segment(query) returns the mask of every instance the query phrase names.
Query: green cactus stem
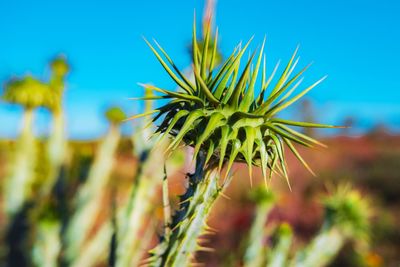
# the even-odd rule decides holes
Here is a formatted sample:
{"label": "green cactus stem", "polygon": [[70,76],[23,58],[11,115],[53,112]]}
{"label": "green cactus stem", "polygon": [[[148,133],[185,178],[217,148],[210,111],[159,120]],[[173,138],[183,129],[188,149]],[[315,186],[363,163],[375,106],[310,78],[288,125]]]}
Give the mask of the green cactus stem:
{"label": "green cactus stem", "polygon": [[157,191],[161,187],[162,178],[164,174],[162,168],[156,168],[153,166],[162,166],[166,160],[163,151],[167,145],[165,143],[164,146],[160,146],[153,150],[147,158],[141,157],[138,173],[136,177],[135,185],[133,186],[130,199],[117,218],[118,218],[117,249],[116,253],[117,257],[116,264],[117,267],[124,267],[133,266],[133,258],[136,261],[141,259],[141,256],[136,255],[143,253],[140,234],[140,230],[145,226],[150,211],[153,210],[154,205],[152,202]]}
{"label": "green cactus stem", "polygon": [[8,102],[16,104],[22,105],[24,109],[22,123],[22,129],[19,137],[16,143],[16,148],[13,161],[9,169],[9,173],[5,180],[4,194],[5,210],[11,219],[32,195],[32,186],[35,180],[36,156],[36,142],[33,133],[33,125],[35,109],[44,106],[49,105],[53,100],[49,95],[46,85],[39,81],[29,76],[21,79],[13,79],[6,84],[3,99]]}
{"label": "green cactus stem", "polygon": [[200,235],[208,233],[208,227],[206,223],[207,217],[217,198],[228,183],[232,177],[228,177],[224,184],[219,185],[219,174],[216,169],[208,170],[204,169],[205,156],[201,152],[196,162],[196,168],[194,174],[188,174],[188,185],[185,193],[180,196],[180,204],[171,220],[171,225],[167,226],[164,234],[159,245],[150,251],[151,255],[148,261],[151,266],[188,266],[193,261],[194,253],[198,250],[209,250],[200,244]]}
{"label": "green cactus stem", "polygon": [[42,267],[52,267],[57,266],[58,262],[58,257],[61,250],[61,237],[60,239],[61,224],[58,219],[54,220],[43,219],[38,222],[36,232],[36,237],[35,242],[32,253],[34,254],[32,256],[35,266]]}
{"label": "green cactus stem", "polygon": [[106,221],[100,228],[96,233],[93,238],[91,238],[87,244],[85,244],[73,260],[68,266],[75,267],[79,267],[96,266],[100,263],[104,262],[107,258],[111,237],[113,233],[113,229],[111,221]]}
{"label": "green cactus stem", "polygon": [[66,239],[67,245],[66,256],[67,260],[71,262],[78,255],[81,248],[95,222],[96,216],[101,209],[101,201],[104,195],[106,187],[110,177],[114,163],[114,157],[120,138],[120,131],[116,119],[108,113],[107,116],[111,123],[108,133],[100,145],[94,162],[90,169],[88,177],[84,184],[80,187],[75,200],[75,205],[76,211],[72,217],[67,230]]}
{"label": "green cactus stem", "polygon": [[51,190],[58,177],[60,169],[65,160],[67,153],[67,140],[65,130],[65,116],[63,108],[63,94],[65,87],[64,79],[70,69],[65,58],[61,56],[54,59],[50,64],[52,74],[48,85],[50,93],[53,95],[54,100],[53,105],[47,107],[52,113],[51,131],[49,137],[47,145],[48,174],[41,186],[41,196],[47,196]]}
{"label": "green cactus stem", "polygon": [[268,255],[267,260],[267,267],[286,267],[288,263],[288,258],[293,237],[293,232],[289,224],[284,223],[279,226],[278,230],[275,234],[274,239],[276,244],[272,248],[267,254]]}
{"label": "green cactus stem", "polygon": [[31,197],[32,191],[32,186],[35,179],[34,175],[36,148],[35,139],[32,133],[32,126],[34,118],[34,112],[32,109],[24,110],[22,125],[22,130],[16,145],[15,156],[13,164],[11,165],[10,176],[5,181],[6,185],[4,194],[5,208],[7,214],[12,217],[23,205],[27,198]]}
{"label": "green cactus stem", "polygon": [[349,186],[345,185],[339,187],[335,193],[334,193],[325,200],[325,218],[324,223],[319,233],[305,249],[296,253],[295,259],[291,266],[302,267],[327,266],[337,255],[340,250],[347,241],[352,240],[360,243],[366,241],[368,235],[370,211],[367,200],[362,198],[359,192],[351,190]]}
{"label": "green cactus stem", "polygon": [[274,197],[272,193],[262,186],[253,191],[252,197],[256,204],[255,216],[254,221],[250,230],[250,234],[247,243],[247,248],[245,252],[244,259],[244,267],[257,267],[262,266],[265,259],[265,255],[266,251],[265,246],[265,229],[269,214],[273,207],[274,203]]}

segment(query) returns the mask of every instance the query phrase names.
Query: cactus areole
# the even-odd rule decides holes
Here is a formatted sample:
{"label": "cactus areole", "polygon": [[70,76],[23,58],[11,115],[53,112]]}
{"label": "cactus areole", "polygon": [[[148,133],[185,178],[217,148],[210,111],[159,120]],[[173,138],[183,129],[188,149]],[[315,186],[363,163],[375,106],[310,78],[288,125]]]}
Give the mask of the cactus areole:
{"label": "cactus areole", "polygon": [[[277,71],[279,63],[267,78],[264,48],[265,40],[258,52],[243,58],[251,40],[242,47],[240,43],[230,56],[218,66],[215,65],[217,52],[218,30],[214,36],[208,27],[201,47],[196,37],[196,26],[194,22],[193,31],[192,53],[194,80],[191,80],[181,72],[161,46],[156,41],[154,46],[145,40],[165,70],[178,86],[178,91],[163,89],[145,83],[144,87],[160,93],[160,95],[151,97],[151,99],[170,100],[166,104],[152,111],[132,117],[133,118],[154,114],[153,122],[160,122],[156,133],[173,136],[173,141],[167,149],[171,151],[177,148],[181,142],[194,148],[194,159],[200,151],[206,154],[205,168],[218,166],[219,170],[226,164],[228,173],[234,162],[246,162],[249,167],[250,178],[252,166],[261,166],[265,181],[267,176],[271,177],[272,173],[278,173],[287,179],[287,171],[284,155],[284,144],[288,147],[307,169],[312,172],[295,148],[294,143],[309,147],[316,145],[323,145],[318,141],[297,131],[291,127],[303,127],[330,128],[334,126],[280,119],[276,117],[278,113],[295,102],[321,82],[325,77],[310,85],[296,94],[295,92],[302,82],[302,76],[308,66],[293,75],[298,59],[296,50],[281,74],[276,78],[273,86],[272,81]],[[143,96],[142,100],[150,99]]]}

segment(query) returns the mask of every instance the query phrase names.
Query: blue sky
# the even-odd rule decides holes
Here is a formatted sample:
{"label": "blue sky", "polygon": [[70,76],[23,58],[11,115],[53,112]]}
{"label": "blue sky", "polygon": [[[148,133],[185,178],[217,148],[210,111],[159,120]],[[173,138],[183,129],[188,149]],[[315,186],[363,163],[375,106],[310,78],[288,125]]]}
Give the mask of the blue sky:
{"label": "blue sky", "polygon": [[[163,87],[173,87],[172,83],[142,40],[142,36],[157,39],[183,69],[190,64],[187,49],[191,36],[191,28],[194,9],[200,16],[203,9],[202,1],[181,0],[177,1],[108,1],[98,0],[94,1],[14,0],[0,2],[0,82],[4,83],[11,76],[20,76],[28,73],[44,78],[48,77],[47,61],[59,53],[66,54],[73,68],[67,80],[66,103],[70,136],[74,138],[87,138],[96,137],[103,133],[106,127],[102,114],[105,107],[115,104],[122,105],[129,114],[140,112],[140,105],[126,99],[143,94],[136,82],[151,82]],[[300,44],[301,65],[314,62],[305,79],[309,83],[328,73],[328,80],[307,95],[313,100],[319,122],[341,123],[346,116],[356,117],[355,131],[365,130],[379,123],[387,123],[392,130],[400,131],[400,52],[400,2],[396,0],[347,0],[325,1],[219,0],[217,4],[217,23],[220,32],[222,53],[227,55],[238,42],[255,35],[254,47],[267,35],[267,55],[270,68],[279,58],[286,62],[296,46]],[[0,137],[14,136],[18,129],[20,114],[18,107],[0,103]],[[46,131],[48,114],[41,111],[38,118],[38,131]]]}

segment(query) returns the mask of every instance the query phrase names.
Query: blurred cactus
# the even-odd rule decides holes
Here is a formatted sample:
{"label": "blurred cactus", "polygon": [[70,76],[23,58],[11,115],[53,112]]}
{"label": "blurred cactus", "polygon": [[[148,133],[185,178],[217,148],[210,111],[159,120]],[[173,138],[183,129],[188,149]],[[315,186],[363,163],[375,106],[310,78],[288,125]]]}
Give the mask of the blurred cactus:
{"label": "blurred cactus", "polygon": [[267,254],[267,262],[269,267],[286,267],[288,263],[288,257],[291,245],[292,244],[293,232],[289,224],[283,222],[278,229],[273,237],[273,243],[271,249]]}
{"label": "blurred cactus", "polygon": [[[257,202],[256,212],[256,216],[251,229],[247,250],[244,257],[245,266],[259,267],[263,266],[276,267],[283,267],[287,266],[298,267],[313,267],[317,266],[321,267],[326,266],[332,262],[347,241],[352,241],[364,245],[368,237],[369,222],[370,210],[368,205],[368,201],[362,198],[359,192],[353,190],[348,186],[339,186],[336,190],[327,197],[324,202],[325,214],[323,226],[319,232],[309,243],[305,248],[296,248],[296,251],[291,251],[291,247],[293,239],[293,232],[289,224],[283,222],[271,237],[265,234],[266,217],[273,204],[273,198],[268,197],[268,202]],[[262,240],[270,238],[270,242],[262,242]],[[268,203],[269,209],[265,208]]]}
{"label": "blurred cactus", "polygon": [[[163,152],[168,144],[167,140],[160,143],[155,147],[155,140],[151,136],[153,129],[151,129],[153,124],[148,118],[144,118],[139,125],[132,138],[134,146],[134,154],[139,160],[137,174],[130,194],[130,198],[127,204],[121,210],[118,217],[117,247],[116,254],[116,267],[139,266],[144,252],[143,248],[147,249],[150,239],[142,238],[140,232],[146,224],[146,218],[154,208],[153,201],[157,191],[161,186],[165,174],[160,166],[165,165],[167,170],[171,174],[175,172],[183,165],[182,161],[175,159],[179,158],[179,152],[172,155],[168,160]],[[148,99],[145,103],[145,112],[152,110],[152,101]],[[154,234],[155,228],[150,227],[146,231],[146,237]],[[154,96],[152,91],[145,89],[145,97],[150,98]],[[158,168],[154,168],[154,166],[159,166]]]}
{"label": "blurred cactus", "polygon": [[65,117],[63,107],[63,93],[65,88],[64,79],[69,70],[69,66],[64,56],[58,56],[50,62],[51,76],[49,83],[49,90],[54,99],[53,104],[48,106],[49,109],[52,113],[52,128],[48,139],[47,150],[48,172],[41,186],[41,196],[47,196],[51,190],[60,173],[60,169],[64,162],[67,154],[67,139],[65,133]]}
{"label": "blurred cactus", "polygon": [[59,254],[61,250],[61,240],[60,236],[61,228],[61,223],[59,217],[54,207],[50,206],[45,209],[42,215],[38,220],[36,226],[36,236],[32,251],[32,256],[33,262],[35,266],[46,267],[52,267],[58,265],[58,260]]}
{"label": "blurred cactus", "polygon": [[268,216],[274,204],[274,195],[264,187],[259,187],[252,191],[252,199],[256,204],[255,217],[250,232],[249,237],[247,241],[247,247],[244,258],[244,266],[249,267],[253,267],[262,266],[265,259],[265,252],[266,254],[265,243],[265,226],[268,219]]}
{"label": "blurred cactus", "polygon": [[103,207],[101,201],[104,195],[106,187],[110,179],[114,161],[115,153],[121,136],[119,128],[119,124],[125,116],[120,109],[113,107],[106,111],[107,118],[111,124],[107,133],[100,145],[95,159],[90,169],[87,179],[79,189],[74,204],[75,210],[67,229],[66,238],[67,247],[66,256],[68,262],[72,262],[79,253],[82,248],[84,242],[88,236],[90,230],[96,221],[96,217]]}
{"label": "blurred cactus", "polygon": [[111,107],[105,112],[105,116],[110,124],[113,125],[117,125],[121,124],[126,117],[125,113],[119,108],[117,107]]}
{"label": "blurred cactus", "polygon": [[[65,156],[66,140],[64,133],[64,117],[62,109],[62,94],[64,87],[64,78],[67,73],[69,68],[64,57],[58,57],[52,61],[50,65],[52,73],[49,83],[45,83],[30,76],[20,79],[14,79],[6,84],[3,98],[8,102],[23,105],[24,111],[22,129],[15,154],[15,162],[11,171],[13,178],[6,179],[8,185],[6,186],[5,199],[8,213],[12,214],[18,211],[31,193],[33,183],[38,182],[41,184],[39,191],[41,195],[47,195],[51,189],[58,174],[59,168]],[[49,137],[47,148],[47,157],[48,163],[45,168],[49,173],[35,173],[37,155],[36,152],[32,130],[32,125],[34,117],[34,110],[39,107],[44,107],[50,110],[53,114],[53,122],[52,130]],[[14,190],[21,190],[21,192],[16,191]]]}
{"label": "blurred cactus", "polygon": [[32,195],[33,189],[32,187],[35,180],[36,154],[36,145],[33,130],[34,114],[36,108],[51,105],[53,100],[49,95],[47,86],[43,83],[29,76],[21,79],[15,79],[10,81],[6,84],[3,97],[5,101],[21,105],[24,108],[22,124],[20,135],[16,143],[16,147],[14,156],[14,160],[10,165],[8,177],[5,180],[5,186],[4,199],[6,212],[11,219],[22,207],[27,199]]}
{"label": "blurred cactus", "polygon": [[[152,220],[149,215],[154,209],[154,200],[157,190],[160,188],[163,174],[162,168],[156,168],[153,166],[162,166],[165,162],[165,156],[162,152],[167,143],[154,147],[154,142],[150,137],[151,132],[149,122],[146,118],[139,125],[132,136],[132,141],[134,145],[134,149],[133,153],[138,160],[137,165],[137,169],[134,180],[129,191],[129,199],[114,211],[116,215],[114,223],[110,217],[103,223],[93,236],[86,242],[71,235],[68,242],[78,249],[76,242],[81,242],[81,250],[70,250],[70,265],[77,267],[95,266],[95,265],[105,261],[109,252],[114,257],[109,259],[109,264],[115,266],[138,266],[151,239],[150,238],[154,233],[156,227],[145,227]],[[124,120],[125,116],[119,108],[110,108],[105,114],[111,125],[116,125]],[[183,163],[174,159],[177,157],[172,156],[171,160],[167,161],[168,170],[172,173],[176,171]],[[88,224],[87,218],[83,221],[86,213],[82,213],[81,223]],[[149,99],[146,103],[146,109],[151,108],[151,102]],[[69,227],[78,226],[78,220]],[[89,183],[89,179],[82,187],[83,188]],[[144,237],[142,232],[144,228],[146,233]],[[152,92],[146,91],[147,96]]]}
{"label": "blurred cactus", "polygon": [[324,202],[325,212],[325,218],[323,226],[318,234],[305,249],[297,252],[293,266],[300,267],[325,266],[329,264],[336,256],[340,250],[344,245],[346,241],[352,240],[359,243],[367,241],[369,226],[369,219],[371,212],[367,201],[361,197],[359,192],[351,190],[349,186],[341,186],[330,196],[326,198]]}

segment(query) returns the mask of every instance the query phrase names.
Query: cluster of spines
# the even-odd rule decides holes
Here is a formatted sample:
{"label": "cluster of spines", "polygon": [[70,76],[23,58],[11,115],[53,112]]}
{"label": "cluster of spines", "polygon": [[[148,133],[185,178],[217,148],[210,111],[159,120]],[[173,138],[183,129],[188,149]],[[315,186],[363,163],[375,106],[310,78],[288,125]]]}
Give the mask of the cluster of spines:
{"label": "cluster of spines", "polygon": [[[132,117],[133,118],[158,113],[152,120],[157,121],[162,118],[156,133],[172,134],[174,138],[167,150],[171,151],[177,148],[182,140],[186,145],[194,146],[194,160],[201,149],[207,153],[207,162],[212,158],[219,162],[219,170],[226,163],[228,172],[234,161],[244,161],[249,165],[250,178],[252,174],[251,165],[260,165],[266,182],[267,170],[278,173],[288,179],[287,169],[284,157],[284,145],[288,147],[305,167],[312,173],[312,171],[298,152],[293,143],[311,147],[315,145],[323,145],[318,141],[291,128],[290,126],[324,128],[331,128],[335,126],[285,120],[275,118],[276,114],[295,102],[320,83],[325,77],[319,80],[296,95],[290,98],[295,90],[302,82],[302,75],[309,65],[304,68],[292,77],[293,72],[299,60],[296,49],[281,75],[278,79],[275,86],[269,89],[278,68],[279,62],[269,77],[267,77],[264,51],[265,39],[258,54],[255,65],[252,63],[257,53],[255,51],[246,62],[244,69],[240,72],[241,60],[250,43],[251,39],[241,48],[240,44],[225,61],[220,68],[216,68],[215,61],[218,39],[218,29],[212,44],[211,52],[209,48],[211,36],[211,28],[207,29],[202,50],[199,49],[196,34],[196,27],[194,22],[192,51],[194,82],[190,81],[178,68],[162,47],[155,41],[158,50],[145,40],[165,70],[180,88],[177,92],[159,88],[152,85],[142,85],[145,87],[161,93],[161,96],[154,96],[150,99],[171,99],[168,103],[155,110]],[[255,90],[261,68],[261,82],[259,95],[255,98]]]}

